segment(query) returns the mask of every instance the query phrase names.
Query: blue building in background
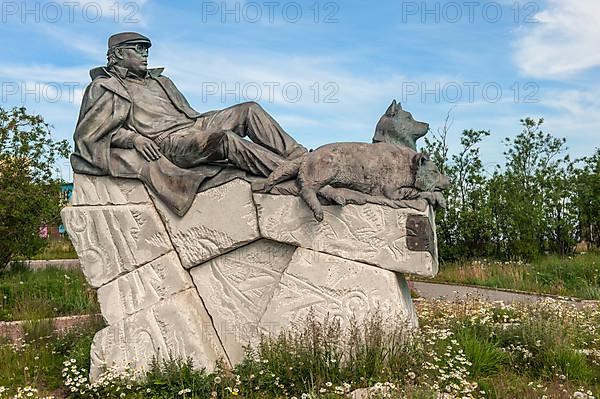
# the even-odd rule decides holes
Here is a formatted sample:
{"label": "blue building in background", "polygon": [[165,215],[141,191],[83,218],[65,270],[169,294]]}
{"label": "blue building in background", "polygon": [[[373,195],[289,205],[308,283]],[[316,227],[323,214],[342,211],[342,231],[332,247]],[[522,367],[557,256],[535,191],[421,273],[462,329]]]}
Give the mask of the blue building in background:
{"label": "blue building in background", "polygon": [[[73,191],[73,183],[65,183],[61,185],[61,195],[66,201],[70,201]],[[62,235],[66,233],[66,230],[63,224],[62,224],[58,226],[58,233]]]}

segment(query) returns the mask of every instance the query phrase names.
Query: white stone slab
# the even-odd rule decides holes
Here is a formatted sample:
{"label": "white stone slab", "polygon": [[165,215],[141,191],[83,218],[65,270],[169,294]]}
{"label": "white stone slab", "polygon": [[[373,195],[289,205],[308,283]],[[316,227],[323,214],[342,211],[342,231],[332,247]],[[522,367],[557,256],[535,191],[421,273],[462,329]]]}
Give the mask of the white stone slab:
{"label": "white stone slab", "polygon": [[402,275],[394,272],[298,247],[290,263],[284,272],[278,287],[261,320],[261,326],[275,334],[283,329],[302,330],[311,309],[314,317],[321,320],[327,317],[340,321],[342,327],[346,326],[350,320],[364,320],[377,312],[386,317],[401,320],[409,329],[417,326],[416,316],[409,289]]}
{"label": "white stone slab", "polygon": [[259,240],[220,256],[190,270],[194,282],[209,314],[211,315],[215,328],[232,363],[237,364],[243,359],[245,345],[258,343],[260,337],[258,323],[279,282],[282,273],[289,263],[296,247],[267,240]]}
{"label": "white stone slab", "polygon": [[[409,208],[394,209],[390,207],[370,204],[338,206],[324,206],[324,220],[320,222],[316,221],[312,213],[300,197],[282,195],[254,194],[254,200],[257,205],[260,231],[263,237],[277,241],[322,252],[373,265],[392,271],[428,276],[436,276],[438,269],[437,250],[411,250],[407,243],[407,220],[410,216],[428,219],[431,227],[435,225],[433,212],[430,207],[424,212]],[[429,238],[424,241],[428,243],[428,247],[436,247],[435,228],[427,228]]]}
{"label": "white stone slab", "polygon": [[150,198],[142,182],[136,179],[117,178],[106,176],[96,176],[80,174],[74,174],[73,179],[73,191],[71,199],[71,205],[77,206],[96,205],[118,205],[150,203]]}
{"label": "white stone slab", "polygon": [[146,191],[142,183],[134,180],[76,175],[73,205],[62,210],[63,221],[80,258],[83,271],[91,285],[97,289],[101,310],[109,326],[96,334],[92,347],[91,378],[97,378],[103,366],[144,368],[152,358],[192,358],[197,368],[213,370],[219,357],[229,365],[242,361],[244,345],[256,346],[260,333],[276,334],[284,328],[302,328],[310,311],[318,318],[328,316],[341,320],[343,326],[353,318],[360,320],[378,311],[387,318],[396,318],[411,326],[418,325],[408,286],[400,272],[434,276],[437,271],[437,252],[433,210],[394,209],[377,205],[325,206],[325,222],[318,223],[302,200],[293,196],[252,194],[249,183],[239,179],[198,194],[189,212],[183,217],[177,216]]}
{"label": "white stone slab", "polygon": [[185,268],[190,268],[221,254],[255,240],[259,238],[259,234],[255,207],[253,202],[250,184],[240,179],[236,179],[230,182],[197,194],[192,206],[185,216],[179,217],[170,210],[159,200],[153,197],[156,206],[164,221],[169,234]]}
{"label": "white stone slab", "polygon": [[80,259],[83,272],[88,282],[92,287],[97,288],[113,280],[117,277],[157,258],[173,249],[168,236],[156,211],[152,205],[129,205],[127,206],[70,206],[63,209],[61,215],[66,229]]}
{"label": "white stone slab", "polygon": [[182,267],[176,253],[172,251],[167,254],[99,288],[97,292],[97,296],[100,306],[102,315],[108,324],[112,324],[148,307],[181,291],[194,287],[188,272]]}
{"label": "white stone slab", "polygon": [[190,357],[197,369],[205,368],[209,372],[213,371],[219,359],[223,359],[228,364],[226,356],[213,328],[211,321],[195,289],[190,289],[158,303],[96,333],[92,344],[90,377],[94,382],[105,368],[113,368],[123,370],[128,364],[133,369],[146,370],[154,355],[160,361],[169,357],[183,359]]}

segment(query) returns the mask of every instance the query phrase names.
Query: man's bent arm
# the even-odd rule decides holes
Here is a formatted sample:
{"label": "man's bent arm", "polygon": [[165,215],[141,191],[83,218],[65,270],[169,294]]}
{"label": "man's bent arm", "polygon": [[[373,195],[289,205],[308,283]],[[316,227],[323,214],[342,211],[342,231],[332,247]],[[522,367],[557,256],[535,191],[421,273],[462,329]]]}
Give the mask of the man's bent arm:
{"label": "man's bent arm", "polygon": [[111,146],[119,148],[132,149],[134,148],[134,138],[139,134],[135,132],[123,127],[118,129],[112,137],[111,142]]}

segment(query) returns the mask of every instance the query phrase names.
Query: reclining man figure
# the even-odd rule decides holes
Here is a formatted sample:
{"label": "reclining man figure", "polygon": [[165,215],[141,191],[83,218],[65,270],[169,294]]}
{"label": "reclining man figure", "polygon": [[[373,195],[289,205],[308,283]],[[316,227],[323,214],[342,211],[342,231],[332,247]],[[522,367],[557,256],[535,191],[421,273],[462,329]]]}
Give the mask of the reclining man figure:
{"label": "reclining man figure", "polygon": [[[179,186],[188,184],[183,177],[177,186],[165,187],[174,182],[160,178],[158,184],[156,174],[175,175],[172,166],[186,169],[223,160],[255,175],[267,177],[274,169],[288,159],[293,159],[305,153],[306,149],[289,136],[273,118],[257,104],[253,102],[242,103],[220,111],[212,111],[200,114],[192,108],[170,79],[161,75],[163,68],[147,69],[148,51],[151,45],[150,39],[138,33],[125,32],[110,36],[108,43],[108,66],[93,69],[90,73],[93,80],[85,92],[75,136],[75,151],[71,161],[75,172],[99,175],[108,175],[139,178],[157,191],[166,188],[177,191]],[[153,167],[145,165],[129,165],[124,169],[136,170],[137,176],[126,176],[132,172],[117,171],[125,161],[115,161],[119,153],[113,149],[135,149],[146,163],[155,163],[165,156],[171,165],[160,165],[160,172],[152,171]],[[188,206],[189,198],[185,201]]]}

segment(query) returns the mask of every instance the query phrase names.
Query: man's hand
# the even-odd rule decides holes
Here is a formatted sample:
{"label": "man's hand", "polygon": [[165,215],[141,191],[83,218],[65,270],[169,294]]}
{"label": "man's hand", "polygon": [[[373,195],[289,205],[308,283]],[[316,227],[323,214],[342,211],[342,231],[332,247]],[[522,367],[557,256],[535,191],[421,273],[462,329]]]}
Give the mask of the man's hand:
{"label": "man's hand", "polygon": [[159,159],[161,155],[158,145],[153,141],[139,134],[133,141],[134,148],[143,156],[146,161],[155,161]]}

